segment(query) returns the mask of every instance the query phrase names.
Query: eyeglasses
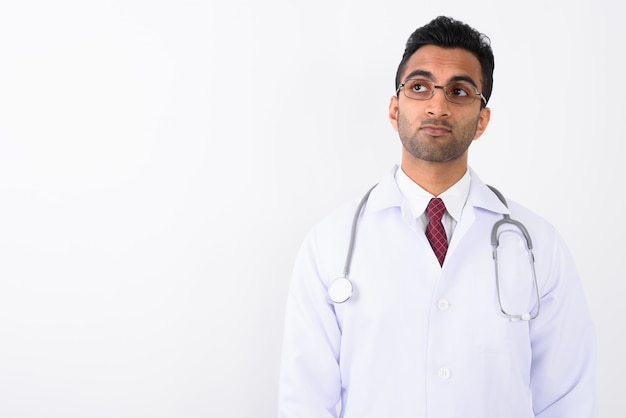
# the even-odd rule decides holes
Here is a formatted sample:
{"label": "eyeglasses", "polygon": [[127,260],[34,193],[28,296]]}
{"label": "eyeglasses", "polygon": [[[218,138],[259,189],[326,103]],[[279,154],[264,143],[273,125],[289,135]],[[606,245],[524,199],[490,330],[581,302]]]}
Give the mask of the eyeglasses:
{"label": "eyeglasses", "polygon": [[482,93],[478,92],[477,88],[468,82],[464,81],[454,81],[442,86],[435,85],[431,80],[419,79],[410,79],[401,84],[396,91],[397,95],[402,88],[404,88],[405,97],[416,100],[427,100],[432,98],[435,93],[435,89],[439,89],[443,90],[445,98],[450,102],[462,105],[473,103],[480,96],[486,106],[487,102]]}

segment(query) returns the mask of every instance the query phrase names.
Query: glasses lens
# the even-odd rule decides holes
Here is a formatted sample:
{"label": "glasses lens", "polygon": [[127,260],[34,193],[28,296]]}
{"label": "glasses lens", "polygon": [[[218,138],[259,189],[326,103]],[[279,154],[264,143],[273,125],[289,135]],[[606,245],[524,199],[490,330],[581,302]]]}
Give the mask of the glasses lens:
{"label": "glasses lens", "polygon": [[466,82],[454,82],[445,86],[445,90],[446,98],[451,102],[459,104],[468,104],[473,102],[479,97],[476,93],[476,89],[470,84]]}
{"label": "glasses lens", "polygon": [[[470,104],[480,97],[475,87],[470,83],[462,81],[448,83],[444,88],[445,92],[445,96],[448,101],[458,104]],[[441,87],[435,85],[432,81],[425,79],[409,79],[404,84],[404,93],[408,98],[416,100],[427,100],[434,96],[434,90]]]}
{"label": "glasses lens", "polygon": [[431,98],[433,94],[434,88],[434,84],[428,80],[422,79],[410,79],[405,82],[404,90],[406,97],[417,100],[426,100]]}

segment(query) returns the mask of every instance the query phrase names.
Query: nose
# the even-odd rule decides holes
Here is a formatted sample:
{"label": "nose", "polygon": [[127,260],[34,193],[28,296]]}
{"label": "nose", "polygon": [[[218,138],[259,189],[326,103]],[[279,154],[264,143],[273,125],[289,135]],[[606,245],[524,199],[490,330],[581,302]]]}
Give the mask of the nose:
{"label": "nose", "polygon": [[449,115],[449,103],[445,96],[445,91],[443,86],[434,86],[434,90],[433,95],[427,102],[427,106],[424,108],[427,114],[432,117],[444,117]]}

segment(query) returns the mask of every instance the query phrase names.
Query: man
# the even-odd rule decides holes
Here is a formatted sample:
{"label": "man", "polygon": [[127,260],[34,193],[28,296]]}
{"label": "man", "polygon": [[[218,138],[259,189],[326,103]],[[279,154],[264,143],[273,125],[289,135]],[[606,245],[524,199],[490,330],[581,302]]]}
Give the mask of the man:
{"label": "man", "polygon": [[[288,298],[279,394],[279,416],[283,418],[317,418],[341,416],[345,418],[464,417],[524,418],[533,417],[586,418],[595,416],[595,331],[572,259],[560,236],[549,223],[513,201],[501,200],[468,166],[468,146],[486,130],[491,112],[486,106],[491,94],[494,59],[488,38],[462,22],[440,16],[411,34],[396,76],[396,92],[389,104],[389,118],[402,143],[401,167],[397,167],[374,188],[360,210],[356,201],[344,206],[315,226],[306,238],[296,261]],[[526,230],[533,247],[534,261],[527,255]],[[516,221],[501,224],[492,239],[493,225],[508,217]],[[353,240],[354,247],[349,262],[345,258]],[[494,260],[493,238],[500,244]],[[359,215],[351,238],[355,212]],[[346,270],[348,278],[336,280]]]}

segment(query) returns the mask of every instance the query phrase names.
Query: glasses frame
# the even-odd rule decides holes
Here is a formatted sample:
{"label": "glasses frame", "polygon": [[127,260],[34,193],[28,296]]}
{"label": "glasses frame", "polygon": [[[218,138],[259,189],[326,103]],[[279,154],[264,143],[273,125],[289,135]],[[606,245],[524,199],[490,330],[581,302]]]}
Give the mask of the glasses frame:
{"label": "glasses frame", "polygon": [[[429,100],[434,96],[436,89],[440,89],[443,91],[445,99],[452,103],[461,105],[466,104],[471,104],[476,100],[472,100],[472,102],[466,103],[459,103],[452,100],[449,98],[446,88],[449,84],[452,84],[456,82],[449,83],[445,85],[436,85],[431,81],[427,79],[423,78],[411,78],[400,84],[396,91],[396,95],[399,95],[400,90],[404,88],[409,81],[416,80],[423,80],[432,84],[433,84],[433,88],[429,97],[421,99],[420,98],[410,97],[406,92],[406,88],[404,91],[404,96],[412,100],[424,101]],[[485,106],[487,105],[487,101],[483,94],[479,92],[477,88],[468,83],[474,90],[476,96],[480,96]]]}

